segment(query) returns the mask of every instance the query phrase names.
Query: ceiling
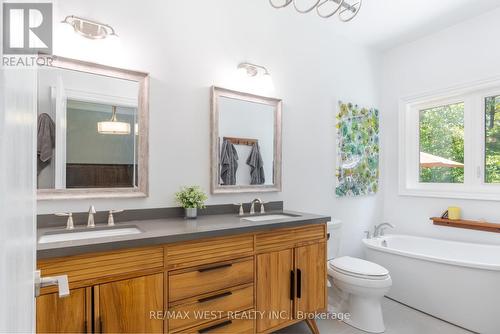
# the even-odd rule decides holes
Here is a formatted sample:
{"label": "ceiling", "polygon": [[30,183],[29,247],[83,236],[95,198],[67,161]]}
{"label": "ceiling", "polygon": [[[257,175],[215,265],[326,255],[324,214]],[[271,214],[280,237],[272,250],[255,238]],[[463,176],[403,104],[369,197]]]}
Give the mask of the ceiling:
{"label": "ceiling", "polygon": [[[440,30],[489,11],[500,6],[500,0],[364,0],[362,9],[357,17],[351,23],[342,23],[333,17],[329,19],[334,21],[332,28],[338,33],[358,43],[381,49],[389,49],[399,44],[411,41]],[[357,0],[346,0],[346,2],[351,3]],[[296,0],[307,2],[312,0]],[[307,15],[316,15],[312,13]]]}
{"label": "ceiling", "polygon": [[[266,24],[270,20],[280,24],[311,25],[323,32],[342,36],[354,43],[371,47],[381,50],[386,50],[401,44],[412,41],[432,33],[500,7],[500,0],[364,0],[360,13],[354,20],[348,23],[340,22],[335,16],[325,20],[317,16],[315,12],[302,15],[295,11],[292,5],[280,10],[273,9],[270,5],[268,0],[221,0],[203,1],[186,1],[182,8],[190,9],[196,12],[208,11],[211,9],[198,9],[211,6],[221,12],[224,10],[231,15],[238,16],[240,11],[248,12],[248,15],[258,15],[261,24]],[[160,14],[166,9],[172,7],[179,0],[150,0],[144,1],[138,5],[136,0],[129,0],[130,6],[123,7],[120,11],[116,13],[116,6],[122,4],[124,0],[109,0],[105,1],[91,0],[67,0],[57,2],[61,14],[76,13],[85,17],[96,18],[106,22],[114,22],[113,15],[120,16],[127,18],[136,14],[129,12],[141,7],[150,8],[157,8],[156,12]],[[305,7],[316,2],[318,0],[295,0]],[[344,0],[349,4],[359,0]],[[192,20],[196,16],[192,15],[185,20]]]}

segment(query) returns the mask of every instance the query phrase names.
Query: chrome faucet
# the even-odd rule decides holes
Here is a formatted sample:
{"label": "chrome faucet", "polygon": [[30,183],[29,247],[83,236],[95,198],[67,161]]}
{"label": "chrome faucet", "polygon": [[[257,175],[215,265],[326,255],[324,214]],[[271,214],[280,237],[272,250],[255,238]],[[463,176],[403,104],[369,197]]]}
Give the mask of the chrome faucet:
{"label": "chrome faucet", "polygon": [[92,204],[89,209],[89,214],[87,223],[87,227],[90,228],[94,228],[95,226],[95,221],[94,216],[96,213],[95,207]]}
{"label": "chrome faucet", "polygon": [[379,225],[376,225],[375,224],[373,237],[375,238],[379,237],[384,236],[385,233],[384,232],[387,227],[394,228],[395,228],[395,225],[388,223],[383,223]]}
{"label": "chrome faucet", "polygon": [[251,203],[251,205],[250,214],[253,215],[255,214],[255,205],[256,203],[261,205],[261,214],[265,213],[264,205],[263,201],[259,198],[255,198]]}

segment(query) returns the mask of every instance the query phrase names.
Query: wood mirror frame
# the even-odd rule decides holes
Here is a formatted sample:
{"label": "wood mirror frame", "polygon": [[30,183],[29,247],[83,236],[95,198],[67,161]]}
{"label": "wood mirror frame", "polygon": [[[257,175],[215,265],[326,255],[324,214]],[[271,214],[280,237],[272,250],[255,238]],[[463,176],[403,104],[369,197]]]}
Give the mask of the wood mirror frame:
{"label": "wood mirror frame", "polygon": [[51,62],[46,66],[60,69],[64,69],[137,82],[139,87],[138,95],[137,119],[138,117],[138,132],[137,147],[138,153],[137,157],[138,169],[138,185],[133,187],[125,188],[93,188],[71,189],[37,189],[37,200],[85,199],[96,198],[130,198],[147,197],[149,193],[149,174],[148,170],[149,152],[149,74],[137,71],[122,69],[89,62],[71,59],[57,56],[53,56]]}
{"label": "wood mirror frame", "polygon": [[[246,193],[278,192],[282,191],[282,100],[274,98],[255,95],[213,86],[212,88],[211,101],[211,194]],[[222,186],[219,181],[220,177],[220,161],[218,145],[219,145],[219,121],[220,111],[218,102],[221,97],[229,98],[272,106],[274,109],[274,139],[273,184],[267,185],[240,185]]]}

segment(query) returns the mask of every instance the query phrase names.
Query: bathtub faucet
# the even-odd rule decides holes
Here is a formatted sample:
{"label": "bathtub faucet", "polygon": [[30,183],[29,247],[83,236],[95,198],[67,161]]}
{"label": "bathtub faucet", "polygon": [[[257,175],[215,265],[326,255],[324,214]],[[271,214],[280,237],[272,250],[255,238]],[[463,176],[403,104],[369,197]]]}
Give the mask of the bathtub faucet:
{"label": "bathtub faucet", "polygon": [[379,237],[384,236],[384,232],[387,227],[394,228],[396,227],[392,224],[388,223],[382,223],[384,224],[376,225],[375,224],[373,237],[375,238]]}

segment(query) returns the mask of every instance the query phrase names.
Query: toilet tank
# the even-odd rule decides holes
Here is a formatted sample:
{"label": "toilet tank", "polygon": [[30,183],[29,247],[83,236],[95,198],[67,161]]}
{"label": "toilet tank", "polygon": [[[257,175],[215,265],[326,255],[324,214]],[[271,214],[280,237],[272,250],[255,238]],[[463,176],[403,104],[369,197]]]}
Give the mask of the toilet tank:
{"label": "toilet tank", "polygon": [[334,259],[338,256],[340,248],[341,236],[341,230],[342,224],[339,220],[334,220],[330,222],[329,221],[327,227],[327,231],[329,238],[327,244],[327,254],[328,260]]}

